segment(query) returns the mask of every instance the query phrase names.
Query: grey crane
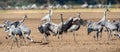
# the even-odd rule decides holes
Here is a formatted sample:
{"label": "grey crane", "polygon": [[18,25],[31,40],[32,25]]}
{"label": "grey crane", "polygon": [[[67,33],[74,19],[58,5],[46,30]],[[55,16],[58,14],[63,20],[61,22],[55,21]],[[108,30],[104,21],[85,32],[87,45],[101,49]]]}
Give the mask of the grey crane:
{"label": "grey crane", "polygon": [[[7,20],[4,22],[6,25],[5,25],[5,30],[7,32],[11,25],[14,25],[15,27],[19,27],[23,33],[25,34],[24,36],[29,40],[32,42],[34,42],[34,40],[30,37],[31,31],[30,28],[29,28],[22,23],[25,21],[26,18],[28,17],[25,15],[22,20],[19,21],[11,22],[11,21]],[[6,23],[7,23],[7,24]]]}
{"label": "grey crane", "polygon": [[[25,19],[27,16],[25,15],[22,20],[18,21],[12,22],[8,20],[6,20],[4,21],[4,25],[1,25],[1,27],[5,29],[5,32],[8,32],[8,36],[7,34],[6,39],[11,38],[12,40],[12,37],[14,41],[12,44],[13,46],[13,44],[16,40],[17,41],[16,35],[20,35],[18,36],[24,40],[24,44],[25,46],[25,41],[24,36],[26,36],[26,38],[32,42],[34,42],[32,38],[30,36],[31,31],[27,26],[23,25],[23,23]],[[12,48],[12,47],[11,45],[11,50]],[[18,44],[17,45],[18,47]]]}
{"label": "grey crane", "polygon": [[[110,22],[111,21],[106,19],[106,16],[107,14],[106,14],[108,10],[110,12],[107,8],[104,13],[104,17],[98,22],[100,24],[106,28],[108,34],[108,41],[112,35],[112,33],[114,33],[115,32],[115,33],[118,32],[120,30],[120,22],[119,21],[116,21],[116,22]],[[114,32],[113,32],[114,31]],[[116,31],[116,32],[115,31]]]}
{"label": "grey crane", "polygon": [[79,13],[77,18],[74,18],[72,23],[74,24],[68,29],[69,32],[73,32],[74,41],[77,42],[75,38],[77,37],[75,37],[76,35],[76,31],[78,31],[79,30],[81,25],[85,26],[87,22],[87,20],[84,20],[80,18],[80,13]]}
{"label": "grey crane", "polygon": [[[98,40],[99,36],[99,34],[102,35],[103,26],[99,24],[97,24],[96,22],[92,22],[92,21],[88,22],[88,27],[87,26],[88,36],[91,32],[95,31],[95,35],[94,35],[94,38],[97,38],[96,40]],[[101,33],[101,34],[100,33]],[[101,36],[100,36],[101,37]]]}
{"label": "grey crane", "polygon": [[7,24],[8,26],[11,22],[10,21],[6,21],[4,25],[5,29],[7,28],[8,35],[6,37],[7,40],[10,36],[12,40],[13,37],[13,43],[12,41],[11,50],[13,45],[16,41],[17,45],[18,48],[18,41],[16,36],[19,35],[19,37],[23,39],[24,43],[25,46],[25,42],[23,34],[24,35],[24,33],[22,33],[21,29],[18,27],[16,29],[15,25],[10,25],[8,29]]}
{"label": "grey crane", "polygon": [[107,28],[108,35],[108,39],[109,41],[112,36],[112,32],[114,34],[116,34],[117,31],[118,33],[120,29],[118,28],[120,27],[119,24],[120,26],[119,22],[110,22],[110,20],[108,20],[105,25],[106,30]]}
{"label": "grey crane", "polygon": [[120,32],[120,18],[119,20],[115,21],[117,20],[113,20],[113,24],[114,22],[117,26],[118,27],[117,32]]}
{"label": "grey crane", "polygon": [[80,12],[78,15],[78,18],[73,18],[73,24],[68,30],[69,32],[70,30],[70,32],[79,30],[80,26],[82,25],[86,26],[85,25],[87,21],[80,18]]}
{"label": "grey crane", "polygon": [[46,41],[48,41],[48,37],[50,34],[51,31],[55,36],[58,34],[60,35],[57,37],[61,38],[62,36],[63,31],[64,32],[68,32],[67,31],[70,27],[71,25],[72,27],[72,22],[74,17],[69,18],[67,21],[63,22],[63,20],[62,13],[61,15],[61,20],[62,22],[60,24],[56,24],[52,22],[45,23],[39,26],[38,29],[43,35],[44,33],[44,35],[46,39]]}
{"label": "grey crane", "polygon": [[88,21],[88,29],[87,27],[88,35],[93,31],[96,31],[94,38],[96,37],[98,41],[99,33],[101,38],[102,36],[102,32],[103,28],[105,25],[107,20],[106,19],[106,15],[107,11],[110,11],[107,9],[105,9],[103,18],[99,21],[97,22]]}

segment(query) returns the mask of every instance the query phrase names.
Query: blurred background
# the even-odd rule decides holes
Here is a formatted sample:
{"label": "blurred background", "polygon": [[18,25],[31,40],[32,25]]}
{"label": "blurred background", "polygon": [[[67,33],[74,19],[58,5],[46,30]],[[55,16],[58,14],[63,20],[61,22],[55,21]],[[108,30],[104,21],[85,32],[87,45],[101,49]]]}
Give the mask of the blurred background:
{"label": "blurred background", "polygon": [[3,10],[13,10],[11,9],[19,10],[23,10],[38,9],[47,9],[49,7],[55,9],[71,9],[86,8],[102,8],[106,7],[113,8],[120,8],[120,0],[0,0],[0,9]]}

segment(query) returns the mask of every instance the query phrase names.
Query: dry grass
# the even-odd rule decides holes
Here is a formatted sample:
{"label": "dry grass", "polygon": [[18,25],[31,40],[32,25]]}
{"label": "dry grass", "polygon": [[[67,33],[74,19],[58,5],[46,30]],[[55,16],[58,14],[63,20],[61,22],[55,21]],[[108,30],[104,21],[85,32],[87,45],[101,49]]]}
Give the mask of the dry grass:
{"label": "dry grass", "polygon": [[[107,41],[107,33],[105,32],[101,33],[104,35],[102,35],[102,39],[98,41],[95,41],[93,37],[94,36],[94,32],[92,33],[88,36],[87,34],[87,30],[86,26],[81,26],[81,28],[77,31],[77,35],[78,34],[76,38],[77,42],[77,45],[74,41],[73,37],[73,33],[64,33],[63,35],[63,39],[61,43],[60,40],[56,37],[51,36],[49,37],[50,41],[50,43],[45,45],[43,45],[40,43],[39,43],[41,40],[43,36],[43,34],[39,33],[37,29],[37,28],[40,23],[40,18],[42,18],[45,14],[46,16],[46,12],[48,12],[48,10],[7,10],[9,11],[5,11],[5,13],[0,14],[0,24],[2,24],[5,19],[8,19],[14,21],[20,20],[23,16],[25,14],[27,14],[28,18],[29,19],[25,20],[25,23],[24,24],[28,26],[32,31],[31,36],[35,41],[35,42],[39,42],[38,43],[34,43],[30,44],[28,40],[26,43],[28,44],[25,46],[20,46],[20,48],[17,48],[15,43],[15,45],[14,45],[12,50],[10,50],[11,43],[12,41],[7,45],[6,45],[8,41],[8,40],[5,39],[7,33],[3,31],[5,30],[4,29],[0,29],[0,52],[120,52],[120,46],[119,48],[120,42],[120,40],[116,37],[111,38],[111,40],[109,41]],[[65,19],[72,16],[76,16],[80,11],[76,11],[79,10],[81,9],[76,9],[75,11],[77,12],[70,12],[75,10],[57,10],[53,11],[55,12],[52,17],[52,19],[56,19],[58,20],[53,20],[53,22],[57,23],[61,23],[60,22],[59,18],[60,20],[59,14],[61,14],[55,11],[57,11],[61,12],[64,11],[63,16],[64,16],[63,18]],[[96,10],[101,10],[101,12],[81,12],[81,18],[84,19],[90,20],[97,21],[101,19],[103,15],[103,9],[98,9]],[[114,19],[118,19],[120,16],[120,12],[112,12],[107,15],[107,19],[113,20]],[[43,13],[41,12],[46,11],[45,13]],[[82,10],[86,10],[88,9],[84,9]],[[112,9],[110,10],[114,10],[116,9]],[[2,12],[4,12],[3,10]],[[33,13],[31,12],[33,11]]]}
{"label": "dry grass", "polygon": [[[0,14],[4,14],[17,13],[48,13],[48,10],[0,10]],[[103,8],[97,9],[89,9],[85,8],[83,9],[64,9],[52,10],[55,12],[103,12],[105,10]],[[118,8],[110,8],[110,11],[113,12],[120,12],[120,9]]]}

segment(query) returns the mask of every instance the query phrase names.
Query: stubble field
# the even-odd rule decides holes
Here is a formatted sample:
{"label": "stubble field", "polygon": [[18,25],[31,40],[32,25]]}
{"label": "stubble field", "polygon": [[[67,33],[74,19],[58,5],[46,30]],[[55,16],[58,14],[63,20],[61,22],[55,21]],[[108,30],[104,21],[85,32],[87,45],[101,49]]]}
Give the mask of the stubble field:
{"label": "stubble field", "polygon": [[[7,46],[8,41],[5,37],[7,33],[6,32],[5,33],[3,28],[0,29],[0,52],[120,52],[120,40],[116,37],[113,36],[111,40],[108,41],[107,38],[107,32],[103,32],[102,35],[102,36],[101,40],[95,41],[93,37],[95,33],[94,32],[92,33],[88,36],[87,33],[87,29],[86,27],[88,26],[81,26],[81,27],[77,33],[76,39],[77,43],[74,42],[73,34],[72,32],[64,33],[63,32],[63,37],[61,43],[60,40],[58,38],[51,35],[50,37],[49,35],[49,44],[43,44],[42,45],[41,40],[43,36],[43,34],[39,33],[38,29],[37,28],[39,24],[40,26],[40,19],[46,15],[48,11],[46,10],[37,10],[39,11],[35,10],[36,11],[32,10],[33,11],[25,10],[15,10],[11,11],[12,10],[8,11],[0,11],[1,12],[0,15],[0,24],[3,24],[4,20],[8,19],[9,20],[14,21],[21,20],[24,15],[26,15],[29,17],[25,20],[24,24],[29,27],[32,31],[30,36],[34,39],[36,43],[31,43],[28,41],[26,41],[26,46],[22,46],[18,45],[21,47],[17,48],[16,43],[13,47],[13,49],[10,49],[10,48],[12,41],[12,39],[8,45]],[[85,11],[85,9],[82,10],[58,10],[60,11],[55,10],[52,17],[52,21],[55,23],[59,23],[61,22],[60,19],[60,15],[62,12],[64,20],[64,21],[70,17],[75,16],[80,12],[82,20],[83,19],[95,21],[97,22],[99,20],[103,17],[103,11],[104,11],[103,9],[97,10],[91,10],[93,9]],[[115,9],[111,9],[111,12],[108,12],[107,17],[107,19],[112,20],[116,20],[120,19],[120,11]]]}

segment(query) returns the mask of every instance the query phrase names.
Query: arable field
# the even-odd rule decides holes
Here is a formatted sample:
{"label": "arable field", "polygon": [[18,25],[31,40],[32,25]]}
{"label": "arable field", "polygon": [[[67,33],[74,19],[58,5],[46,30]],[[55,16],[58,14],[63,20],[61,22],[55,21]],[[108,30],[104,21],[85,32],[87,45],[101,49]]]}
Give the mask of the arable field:
{"label": "arable field", "polygon": [[[16,43],[15,44],[13,47],[13,49],[10,49],[10,48],[12,41],[7,45],[7,44],[9,40],[5,39],[7,33],[6,33],[2,27],[0,30],[0,52],[120,52],[120,42],[119,38],[118,38],[114,36],[113,36],[111,40],[108,41],[107,38],[107,33],[105,32],[102,33],[102,37],[101,40],[96,41],[95,39],[94,41],[93,35],[95,34],[94,32],[89,35],[87,35],[87,29],[86,27],[88,26],[81,26],[81,27],[77,33],[76,39],[77,43],[74,42],[73,33],[70,32],[66,33],[63,34],[63,37],[61,43],[60,40],[58,38],[51,35],[49,38],[49,44],[43,44],[42,45],[41,40],[43,36],[43,34],[39,33],[38,29],[36,28],[41,24],[40,19],[46,15],[48,11],[46,10],[9,10],[5,11],[0,11],[0,24],[3,24],[4,20],[8,19],[9,20],[14,21],[21,20],[24,15],[26,15],[29,17],[25,20],[24,24],[29,27],[32,31],[31,36],[35,41],[37,43],[31,43],[28,41],[26,41],[26,46],[22,46],[18,45],[21,47],[17,48]],[[89,20],[96,21],[100,20],[103,16],[103,14],[104,10],[102,9],[79,9],[81,10],[77,9],[75,10],[71,9],[73,10],[55,10],[53,13],[52,19],[54,23],[58,23],[62,22],[60,20],[60,15],[62,12],[64,20],[64,21],[70,17],[75,16],[80,12],[82,20],[83,19]],[[111,12],[108,12],[107,17],[107,19],[112,20],[119,20],[120,18],[120,9],[110,9]]]}

